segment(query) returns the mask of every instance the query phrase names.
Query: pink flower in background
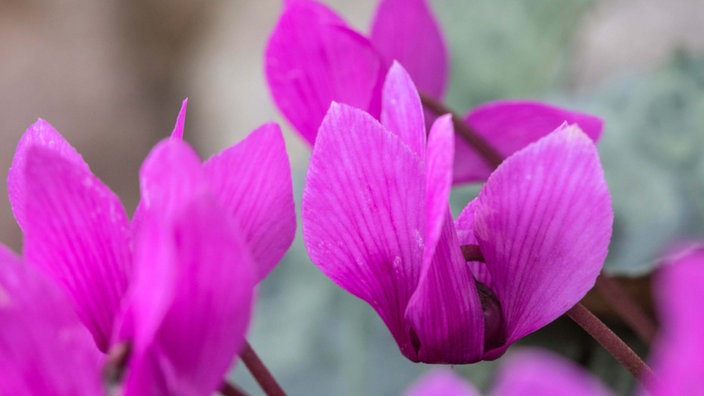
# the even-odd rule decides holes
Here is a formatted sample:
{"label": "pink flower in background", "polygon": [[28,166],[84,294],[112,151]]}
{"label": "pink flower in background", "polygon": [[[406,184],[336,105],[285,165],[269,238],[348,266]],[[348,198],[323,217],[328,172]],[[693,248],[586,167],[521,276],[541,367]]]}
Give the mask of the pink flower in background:
{"label": "pink flower in background", "polygon": [[[382,91],[381,123],[362,110],[341,104],[333,104],[324,119],[311,159],[303,197],[302,210],[304,241],[312,261],[339,286],[367,302],[380,314],[407,359],[431,363],[466,363],[499,357],[511,343],[554,320],[578,302],[593,285],[606,257],[613,217],[607,188],[594,143],[575,126],[565,126],[512,155],[493,173],[479,195],[453,223],[448,202],[451,181],[454,138],[450,117],[444,116],[435,121],[426,140],[422,107],[412,80],[399,64],[391,68]],[[459,245],[476,245],[485,261],[466,263]]]}
{"label": "pink flower in background", "polygon": [[130,222],[118,198],[93,174],[78,153],[47,122],[40,120],[29,128],[19,143],[8,180],[12,208],[25,237],[24,254],[27,264],[36,267],[66,293],[79,318],[92,334],[98,349],[106,353],[114,343],[127,342],[133,345],[126,394],[209,394],[217,388],[241,345],[251,312],[254,285],[266,276],[281,258],[291,243],[295,232],[295,216],[289,165],[282,136],[276,124],[267,124],[256,130],[242,142],[201,163],[194,151],[182,140],[186,104],[185,100],[171,139],[157,145],[146,159],[141,171],[142,200],[134,220]]}
{"label": "pink flower in background", "polygon": [[[496,396],[531,396],[535,395],[548,396],[607,396],[611,394],[608,389],[588,372],[574,363],[551,353],[536,349],[528,349],[512,354],[500,365],[497,376],[489,394]],[[448,369],[436,369],[427,373],[413,384],[406,392],[405,396],[432,396],[436,395],[461,396],[477,396],[482,394],[464,379]]]}
{"label": "pink flower in background", "polygon": [[[415,82],[419,91],[437,99],[443,98],[447,83],[449,62],[445,43],[437,23],[424,0],[381,0],[377,8],[370,35],[366,37],[350,28],[344,20],[324,5],[312,0],[291,0],[285,3],[283,12],[269,40],[265,57],[266,78],[275,103],[298,132],[311,144],[315,143],[319,126],[332,101],[362,109],[377,119],[380,115],[380,102],[383,80],[393,59],[402,64]],[[484,104],[469,112],[465,118],[467,124],[501,154],[507,156],[553,131],[563,123],[576,124],[590,137],[596,141],[602,133],[602,121],[596,117],[529,100],[502,100]],[[477,153],[461,137],[455,137],[454,183],[486,180],[492,170]]]}
{"label": "pink flower in background", "polygon": [[656,396],[695,395],[704,393],[704,317],[704,312],[701,308],[701,302],[704,298],[704,247],[700,244],[670,256],[656,274],[653,288],[657,311],[660,317],[661,327],[650,359],[656,378],[650,380],[648,390]]}

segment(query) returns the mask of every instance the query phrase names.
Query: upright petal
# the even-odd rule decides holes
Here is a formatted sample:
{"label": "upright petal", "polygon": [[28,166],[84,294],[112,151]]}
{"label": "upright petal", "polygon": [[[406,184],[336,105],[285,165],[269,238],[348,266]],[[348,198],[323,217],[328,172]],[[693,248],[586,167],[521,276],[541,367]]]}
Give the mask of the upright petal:
{"label": "upright petal", "polygon": [[387,129],[396,134],[406,143],[421,160],[425,159],[426,138],[425,125],[423,115],[423,108],[416,87],[408,74],[399,63],[394,62],[389,71],[385,80],[382,93],[382,99],[381,122]]}
{"label": "upright petal", "polygon": [[170,138],[181,140],[183,139],[185,124],[187,108],[188,104],[188,98],[183,100],[181,108],[177,117],[175,125]]}
{"label": "upright petal", "polygon": [[99,395],[104,393],[101,386],[100,365],[101,356],[85,327],[81,324],[64,293],[32,267],[24,265],[1,245],[0,248],[0,321],[3,325],[0,333],[0,395],[57,395],[61,396],[86,395]]}
{"label": "upright petal", "polygon": [[[135,344],[126,386],[126,395],[160,394],[179,395],[201,395],[212,394],[218,389],[236,354],[241,349],[252,308],[255,264],[243,240],[238,235],[225,211],[207,189],[192,191],[191,199],[173,212],[160,212],[158,208],[145,216],[145,225],[139,243],[160,240],[168,244],[166,248],[158,247],[154,253],[139,257],[138,266],[151,266],[153,258],[172,267],[172,273],[169,277],[153,279],[150,289],[154,295],[167,290],[168,307],[149,344]],[[154,257],[162,253],[168,254],[165,258]],[[161,221],[155,226],[150,225],[150,221]],[[159,232],[162,236],[148,236]]]}
{"label": "upright petal", "polygon": [[[597,141],[602,133],[603,123],[598,117],[534,101],[508,100],[502,100],[483,104],[471,111],[466,117],[466,121],[470,127],[501,154],[507,157],[531,143],[547,135],[564,123],[577,124],[592,140]],[[461,138],[457,136],[457,146],[455,168],[455,182],[460,183],[486,180],[492,170],[480,156]]]}
{"label": "upright petal", "polygon": [[417,284],[424,247],[423,240],[425,227],[424,170],[418,158],[398,136],[388,131],[369,115],[360,110],[340,104],[333,104],[321,126],[319,138],[313,150],[303,195],[302,208],[303,234],[306,247],[313,262],[339,286],[369,303],[380,315],[395,338],[404,354],[411,357],[415,352],[403,318],[407,303]]}
{"label": "upright petal", "polygon": [[574,363],[551,353],[535,349],[522,351],[509,357],[501,367],[496,378],[492,393],[495,396],[530,396],[534,395],[555,396],[569,395],[578,396],[606,396],[612,394],[608,389],[588,372]]}
{"label": "upright petal", "polygon": [[651,386],[647,389],[657,396],[704,394],[704,340],[702,336],[704,329],[704,314],[701,309],[701,302],[704,298],[704,250],[701,246],[696,249],[684,252],[677,257],[672,257],[661,269],[657,275],[655,287],[657,306],[662,325],[653,353],[651,362],[657,378],[649,380]]}
{"label": "upright petal", "polygon": [[434,369],[426,373],[409,388],[404,394],[406,396],[434,396],[438,395],[449,396],[479,396],[480,392],[469,383],[451,370],[441,368],[439,369]]}
{"label": "upright petal", "polygon": [[519,151],[504,162],[491,176],[479,194],[474,209],[474,231],[494,286],[493,290],[501,303],[507,330],[506,345],[498,348],[493,357],[499,356],[508,345],[554,320],[579,301],[593,285],[603,265],[608,249],[613,219],[610,197],[594,142],[576,126],[566,126]]}
{"label": "upright petal", "polygon": [[175,210],[182,205],[186,197],[190,196],[192,190],[197,189],[204,182],[204,175],[199,158],[193,149],[185,142],[175,139],[165,139],[158,143],[152,150],[145,160],[140,170],[140,179],[141,205],[145,211],[157,208],[165,212]]}
{"label": "upright petal", "polygon": [[378,6],[372,27],[371,36],[372,43],[385,58],[388,63],[396,59],[406,68],[420,90],[436,98],[441,98],[444,93],[447,81],[448,71],[448,57],[446,47],[438,24],[427,5],[425,0],[382,0]]}
{"label": "upright petal", "polygon": [[452,168],[454,153],[454,131],[451,118],[448,114],[435,121],[431,129],[428,142],[425,179],[426,185],[426,231],[424,236],[425,244],[423,259],[425,263],[430,262],[434,255],[435,249],[445,224],[449,208],[448,205],[452,179]]}
{"label": "upright petal", "polygon": [[[189,200],[194,191],[204,189],[206,183],[198,156],[188,144],[179,139],[163,139],[154,147],[146,158],[140,170],[141,201],[133,222],[133,233],[141,236],[136,246],[135,261],[151,264],[135,266],[129,294],[125,299],[123,312],[116,336],[117,341],[131,341],[142,345],[152,338],[167,309],[173,293],[173,282],[168,281],[175,276],[173,263],[175,253],[165,235],[153,230],[149,232],[142,229],[144,227],[167,227],[166,223],[159,225],[161,220],[152,220],[148,226],[144,224],[146,218],[153,212],[163,213],[156,219],[161,219],[181,209],[185,202]],[[163,282],[156,295],[154,291],[154,279],[158,279]]]}
{"label": "upright petal", "polygon": [[27,154],[30,148],[37,146],[45,147],[54,152],[59,156],[74,164],[77,168],[88,170],[88,166],[78,152],[46,121],[42,119],[38,119],[35,123],[30,126],[20,140],[18,144],[8,176],[8,188],[9,198],[14,215],[20,228],[24,231],[25,226],[27,193],[28,183],[25,174],[25,166],[27,159]]}
{"label": "upright petal", "polygon": [[36,145],[27,149],[25,160],[25,179],[27,196],[32,198],[25,201],[24,251],[27,262],[38,267],[67,291],[80,318],[92,333],[100,350],[107,350],[116,315],[120,307],[120,302],[127,286],[131,262],[129,223],[125,212],[117,196],[84,166],[65,157],[62,153],[42,145]]}
{"label": "upright petal", "polygon": [[266,77],[274,100],[281,111],[291,123],[309,143],[313,144],[321,122],[332,100],[367,110],[378,116],[379,110],[379,93],[384,72],[381,59],[367,39],[347,27],[343,21],[329,9],[316,1],[294,1],[288,3],[268,43],[265,59]]}
{"label": "upright petal", "polygon": [[478,291],[471,273],[462,256],[448,207],[446,209],[442,231],[432,262],[424,262],[418,286],[408,305],[406,317],[411,329],[411,341],[417,356],[406,355],[409,359],[426,363],[465,364],[481,360],[484,352],[484,315]]}
{"label": "upright petal", "polygon": [[258,280],[263,279],[282,258],[294,239],[296,228],[296,215],[292,188],[291,171],[283,137],[277,124],[270,123],[262,126],[254,131],[243,141],[206,161],[204,165],[205,174],[210,186],[223,205],[237,221],[254,259],[258,264]]}

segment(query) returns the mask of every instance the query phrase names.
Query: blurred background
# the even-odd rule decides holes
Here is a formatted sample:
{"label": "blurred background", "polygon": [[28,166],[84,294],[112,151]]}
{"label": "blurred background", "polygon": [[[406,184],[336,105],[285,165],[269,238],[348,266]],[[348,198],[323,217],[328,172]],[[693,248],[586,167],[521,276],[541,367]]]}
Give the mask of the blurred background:
{"label": "blurred background", "polygon": [[[648,276],[661,253],[676,241],[704,237],[704,62],[704,2],[697,0],[532,0],[430,1],[445,33],[451,51],[452,73],[447,102],[460,113],[486,100],[510,97],[537,98],[599,115],[607,122],[599,147],[614,203],[616,222],[607,268],[611,273],[639,278],[629,283],[647,306]],[[205,158],[242,138],[259,124],[272,120],[282,123],[293,168],[295,196],[299,203],[310,150],[273,107],[263,76],[263,50],[280,11],[281,1],[128,0],[92,2],[84,0],[0,0],[0,169],[8,170],[18,138],[37,117],[47,119],[81,152],[93,171],[121,197],[130,213],[136,207],[139,165],[154,143],[170,133],[182,99],[190,96],[186,136]],[[396,395],[428,367],[405,361],[377,315],[365,304],[339,290],[310,263],[298,234],[293,248],[272,275],[261,285],[257,310],[250,333],[250,342],[292,395]],[[634,387],[628,374],[569,323],[560,320],[522,342],[557,350],[586,365],[620,394]],[[367,33],[376,0],[326,1],[361,31]],[[22,240],[7,203],[5,182],[0,184],[0,240],[19,252]],[[491,382],[495,361],[455,368],[484,388]],[[477,186],[458,188],[453,194],[453,213],[457,213],[477,191]],[[260,392],[239,364],[233,374],[236,382],[255,395]],[[630,334],[614,320],[610,323],[641,352],[645,351]]]}

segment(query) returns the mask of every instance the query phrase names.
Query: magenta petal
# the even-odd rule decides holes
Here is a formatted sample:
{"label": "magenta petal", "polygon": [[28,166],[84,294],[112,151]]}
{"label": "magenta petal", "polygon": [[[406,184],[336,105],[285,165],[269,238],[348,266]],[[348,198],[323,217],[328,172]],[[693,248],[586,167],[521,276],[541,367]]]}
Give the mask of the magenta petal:
{"label": "magenta petal", "polygon": [[142,210],[148,211],[157,208],[165,212],[178,208],[188,196],[204,182],[204,173],[201,168],[200,160],[194,150],[186,143],[177,139],[164,139],[154,147],[145,160],[140,170],[140,186]]}
{"label": "magenta petal", "polygon": [[[506,158],[518,150],[550,133],[564,123],[577,124],[592,140],[597,141],[602,133],[603,121],[597,117],[534,101],[507,100],[486,103],[472,110],[465,119],[469,126],[481,136],[502,155]],[[482,157],[459,136],[457,142],[455,170],[455,183],[485,180],[492,171]]]}
{"label": "magenta petal", "polygon": [[208,160],[204,165],[204,171],[210,186],[223,205],[238,223],[254,259],[258,264],[258,280],[263,279],[281,259],[291,244],[295,235],[296,227],[295,205],[293,199],[291,171],[283,137],[277,124],[271,123],[262,126],[254,131],[243,141]]}
{"label": "magenta petal", "polygon": [[657,342],[654,348],[651,363],[657,378],[649,380],[649,391],[656,396],[695,394],[704,394],[703,374],[704,360],[704,315],[700,305],[704,297],[704,250],[700,247],[673,258],[662,267],[656,278],[655,290],[658,311],[662,324]]}
{"label": "magenta petal", "polygon": [[80,318],[92,333],[99,348],[103,351],[107,350],[116,315],[119,311],[121,299],[126,289],[131,266],[129,223],[125,211],[116,195],[84,166],[68,159],[54,149],[35,145],[25,152],[25,179],[27,196],[24,231],[25,237],[25,256],[28,263],[35,265],[63,287],[68,293]]}
{"label": "magenta petal", "polygon": [[372,43],[388,62],[396,60],[406,68],[420,90],[436,98],[441,98],[444,93],[447,81],[448,69],[448,56],[444,41],[438,24],[427,5],[425,0],[382,0],[378,6],[372,27],[371,36]]}
{"label": "magenta petal", "polygon": [[381,122],[386,128],[400,137],[413,151],[421,159],[425,158],[426,140],[425,125],[423,117],[423,108],[415,86],[409,75],[400,64],[394,62],[389,71],[383,86],[382,101]]}
{"label": "magenta petal", "polygon": [[53,395],[66,396],[103,394],[100,371],[101,355],[86,328],[81,324],[64,293],[32,267],[25,265],[0,245],[0,322],[2,326],[0,332],[0,395]]}
{"label": "magenta petal", "polygon": [[[207,190],[196,190],[180,208],[166,213],[156,209],[145,217],[144,233],[158,233],[163,235],[142,235],[141,243],[159,240],[167,244],[166,248],[158,246],[154,254],[140,256],[139,267],[152,265],[154,259],[172,267],[170,276],[152,279],[152,295],[166,291],[169,305],[150,343],[142,346],[136,339],[125,395],[162,394],[209,395],[218,389],[236,354],[241,349],[252,309],[255,265],[243,239],[238,236],[225,210]],[[154,226],[148,224],[161,218],[161,222]],[[166,258],[157,256],[166,252]]]}
{"label": "magenta petal", "polygon": [[180,110],[173,130],[171,136],[172,139],[177,139],[181,140],[183,139],[185,124],[186,115],[188,102],[188,98],[183,100],[182,105]]}
{"label": "magenta petal", "polygon": [[407,396],[479,396],[480,392],[468,382],[458,375],[449,369],[439,368],[441,369],[434,369],[426,373],[409,388],[403,395]]}
{"label": "magenta petal", "polygon": [[27,193],[27,187],[28,183],[25,174],[25,167],[28,150],[32,147],[39,146],[44,147],[54,152],[59,156],[74,164],[78,167],[82,169],[88,170],[88,166],[78,152],[45,120],[39,119],[35,123],[30,126],[19,141],[8,176],[8,188],[9,198],[14,215],[20,228],[24,230],[25,226]]}
{"label": "magenta petal", "polygon": [[345,26],[344,22],[325,6],[313,1],[296,1],[288,3],[268,43],[265,59],[266,76],[274,101],[285,116],[309,143],[313,144],[321,122],[332,101],[344,103],[379,114],[378,93],[384,70],[380,58],[368,40]]}
{"label": "magenta petal", "polygon": [[[474,216],[477,200],[475,199],[468,204],[455,221],[455,226],[458,236],[459,242],[461,246],[468,245],[478,245],[478,242],[474,233]],[[468,261],[468,265],[476,281],[481,283],[492,289],[493,289],[493,284],[489,270],[484,262],[476,261]]]}
{"label": "magenta petal", "polygon": [[[139,265],[135,267],[132,283],[117,337],[119,341],[130,340],[143,344],[152,338],[171,300],[173,282],[167,281],[175,276],[172,263],[175,253],[163,233],[158,232],[158,227],[168,227],[164,219],[175,212],[179,212],[196,191],[205,190],[205,179],[198,156],[188,144],[179,139],[163,139],[149,153],[140,170],[141,200],[135,219],[134,233],[140,236],[136,247],[135,260],[141,263],[151,263],[147,265]],[[159,287],[160,293],[154,294],[154,279],[162,280],[162,286]],[[155,220],[151,220],[144,224],[146,218],[155,216],[154,212],[159,213]],[[148,226],[152,230],[142,230]]]}
{"label": "magenta petal", "polygon": [[608,389],[587,371],[568,360],[548,352],[535,349],[522,351],[511,355],[500,368],[492,393],[496,396],[530,396],[534,395],[551,396],[571,395],[576,396],[606,396],[611,394]]}
{"label": "magenta petal", "polygon": [[406,317],[411,327],[412,341],[417,355],[415,359],[407,355],[411,360],[429,363],[464,364],[482,360],[484,349],[484,320],[482,306],[476,286],[459,248],[459,244],[448,208],[446,208],[442,233],[431,262],[424,262],[418,287],[409,302]]}
{"label": "magenta petal", "polygon": [[479,194],[474,209],[474,232],[492,279],[495,292],[501,304],[507,331],[506,346],[556,319],[580,300],[593,285],[606,257],[613,220],[610,197],[594,142],[576,126],[566,126],[519,151],[505,161],[491,176]]}
{"label": "magenta petal", "polygon": [[426,169],[426,230],[424,238],[424,263],[430,262],[434,255],[435,249],[445,224],[448,211],[448,205],[452,180],[452,168],[454,153],[454,131],[451,118],[448,114],[437,119],[433,125],[430,132],[427,150]]}
{"label": "magenta petal", "polygon": [[423,236],[425,225],[423,165],[407,145],[363,111],[342,104],[333,104],[324,121],[310,161],[302,203],[303,236],[307,250],[313,262],[339,286],[369,303],[379,314],[389,328],[404,354],[412,357],[415,353],[403,318],[406,305],[417,285],[423,253]]}

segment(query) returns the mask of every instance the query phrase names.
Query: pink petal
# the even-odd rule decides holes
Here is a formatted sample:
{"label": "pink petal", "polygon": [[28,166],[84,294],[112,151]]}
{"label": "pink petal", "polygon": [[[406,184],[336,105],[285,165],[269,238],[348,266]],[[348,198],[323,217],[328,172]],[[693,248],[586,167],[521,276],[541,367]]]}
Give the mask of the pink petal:
{"label": "pink petal", "polygon": [[3,325],[0,333],[0,395],[103,395],[100,371],[101,357],[89,333],[76,316],[68,299],[55,285],[30,266],[24,265],[5,248],[0,245],[0,321]]}
{"label": "pink petal", "polygon": [[426,172],[426,230],[424,238],[425,243],[424,254],[424,263],[429,263],[432,259],[443,228],[446,222],[446,217],[449,210],[449,200],[452,178],[452,168],[454,153],[454,132],[451,117],[447,115],[436,120],[431,129],[427,149]]}
{"label": "pink petal", "polygon": [[423,166],[416,155],[394,134],[388,131],[369,115],[362,111],[345,105],[333,104],[321,126],[319,138],[313,149],[302,200],[303,235],[306,247],[313,262],[339,286],[369,303],[381,316],[406,356],[414,356],[415,352],[403,317],[407,303],[417,284],[422,260],[425,216]]}
{"label": "pink petal", "polygon": [[533,395],[552,396],[572,395],[577,396],[593,396],[610,395],[611,393],[607,388],[587,371],[568,360],[548,352],[536,349],[521,351],[510,356],[501,367],[498,373],[492,395],[499,396],[529,396]]}
{"label": "pink petal", "polygon": [[651,362],[657,378],[649,380],[649,391],[655,396],[678,395],[691,395],[704,393],[704,340],[702,336],[704,329],[704,314],[701,308],[701,302],[704,297],[704,250],[701,246],[693,250],[687,251],[672,257],[661,269],[657,275],[654,289],[658,311],[662,324],[657,342],[654,347]]}
{"label": "pink petal", "polygon": [[432,262],[424,262],[418,286],[408,305],[406,317],[411,327],[411,338],[416,354],[415,358],[407,355],[412,360],[428,363],[463,364],[475,362],[482,359],[484,350],[484,320],[482,306],[474,280],[463,258],[448,208],[446,208],[442,232]]}
{"label": "pink petal", "polygon": [[419,158],[425,159],[426,136],[422,105],[415,86],[409,75],[400,64],[394,62],[389,71],[385,80],[382,93],[382,103],[381,122],[387,129],[396,134],[406,143]]}
{"label": "pink petal", "polygon": [[181,140],[183,139],[185,125],[186,111],[187,113],[188,98],[183,100],[182,105],[180,110],[173,130],[171,136],[172,139],[176,139]]}
{"label": "pink petal", "polygon": [[140,179],[141,205],[145,211],[157,209],[167,212],[175,209],[182,205],[185,198],[190,196],[192,190],[197,188],[204,183],[204,173],[201,166],[200,160],[194,150],[185,142],[175,139],[165,139],[158,143],[152,150],[145,160],[140,170]]}
{"label": "pink petal", "polygon": [[441,98],[444,93],[447,81],[448,71],[448,57],[446,47],[438,24],[427,5],[425,0],[382,0],[379,4],[372,27],[371,36],[372,43],[388,62],[395,60],[399,62],[406,68],[420,90],[436,98]]}
{"label": "pink petal", "polygon": [[505,344],[491,355],[496,358],[511,343],[551,322],[579,301],[593,285],[606,257],[613,220],[611,201],[596,149],[592,140],[576,126],[566,126],[519,151],[505,161],[491,176],[477,198],[474,219],[474,232],[494,285],[493,290],[501,304],[507,331]]}
{"label": "pink petal", "polygon": [[[478,242],[474,234],[474,214],[477,200],[475,199],[468,204],[455,221],[455,226],[459,241],[461,246],[468,245],[478,245]],[[481,283],[492,289],[493,285],[491,278],[491,275],[485,263],[478,261],[469,261],[467,263],[476,281]]]}
{"label": "pink petal", "polygon": [[[547,135],[564,123],[577,124],[592,140],[597,141],[602,133],[603,123],[601,119],[587,114],[569,110],[534,101],[507,100],[484,103],[470,112],[466,117],[466,121],[471,128],[482,137],[501,154],[507,157],[531,143]],[[485,180],[491,172],[490,168],[482,158],[461,138],[457,136],[457,143],[455,169],[455,183],[480,181]]]}
{"label": "pink petal", "polygon": [[42,146],[53,151],[59,156],[69,161],[78,167],[83,169],[88,170],[88,166],[78,152],[45,120],[39,119],[35,123],[30,126],[22,137],[18,144],[8,176],[8,190],[10,202],[13,210],[14,215],[20,228],[24,231],[26,219],[27,183],[25,172],[25,166],[27,158],[27,153],[30,148],[36,146]]}
{"label": "pink petal", "polygon": [[[172,295],[169,306],[150,344],[146,345],[135,344],[135,354],[130,364],[125,395],[160,394],[211,394],[218,389],[236,354],[241,349],[252,308],[255,264],[248,251],[244,240],[239,237],[225,211],[207,190],[193,192],[191,201],[186,203],[177,211],[146,216],[145,223],[156,219],[157,215],[163,215],[168,222],[152,227],[145,225],[144,231],[166,234],[146,240],[163,240],[170,245],[167,249],[155,251],[156,255],[169,250],[174,253],[167,256],[175,276],[153,280],[152,289],[154,294],[166,290]],[[154,255],[140,257],[149,260],[137,262],[138,266],[151,266]]]}
{"label": "pink petal", "polygon": [[[129,341],[142,345],[148,344],[153,337],[166,312],[172,298],[174,281],[169,281],[176,276],[173,261],[176,253],[169,242],[169,236],[158,230],[169,226],[166,219],[175,212],[180,212],[185,204],[190,201],[194,192],[206,189],[206,183],[198,156],[188,144],[179,139],[163,139],[150,152],[140,169],[141,199],[139,210],[138,226],[133,229],[139,237],[135,255],[137,263],[151,263],[147,265],[139,265],[135,267],[132,283],[117,337],[119,341]],[[154,279],[162,280],[159,293],[154,293]],[[147,221],[149,217],[155,218]]]}
{"label": "pink petal", "polygon": [[438,395],[449,396],[479,396],[480,392],[469,383],[450,369],[441,368],[439,369],[434,369],[426,373],[418,380],[405,392],[405,396],[434,396]]}
{"label": "pink petal", "polygon": [[[186,115],[188,103],[188,98],[184,99],[176,120],[170,139],[182,141],[184,132]],[[133,216],[132,223],[133,232],[137,233],[142,221],[146,207],[144,191],[142,191],[143,193]],[[167,178],[171,171],[172,170],[158,168],[160,169],[155,172],[163,173]],[[189,160],[193,163],[192,156],[199,163],[197,155],[187,155]],[[182,168],[180,163],[175,162],[173,165],[178,169]],[[189,147],[185,150],[193,151]],[[142,178],[142,183],[144,183],[144,178]],[[151,151],[154,153],[155,149]]]}
{"label": "pink petal", "polygon": [[254,259],[258,264],[258,280],[263,279],[281,259],[292,243],[296,229],[296,217],[292,188],[291,171],[283,137],[277,124],[266,124],[252,132],[245,140],[208,160],[204,165],[204,170],[210,186],[223,205],[237,221]]}
{"label": "pink petal", "polygon": [[321,122],[332,100],[370,111],[378,116],[378,97],[384,70],[380,58],[367,39],[347,27],[341,19],[325,6],[313,1],[294,1],[288,3],[268,43],[265,59],[267,80],[274,100],[281,111],[308,142],[313,144]]}
{"label": "pink petal", "polygon": [[92,333],[100,350],[106,351],[114,325],[114,321],[127,285],[131,262],[129,223],[125,212],[117,196],[84,166],[67,158],[52,148],[35,144],[24,152],[26,193],[29,198],[25,204],[25,255],[27,262],[38,267],[67,291],[80,318]]}

